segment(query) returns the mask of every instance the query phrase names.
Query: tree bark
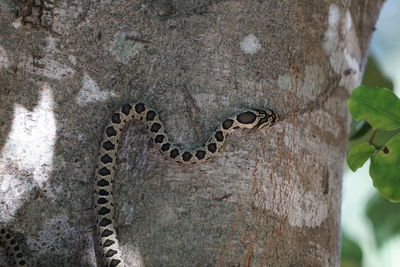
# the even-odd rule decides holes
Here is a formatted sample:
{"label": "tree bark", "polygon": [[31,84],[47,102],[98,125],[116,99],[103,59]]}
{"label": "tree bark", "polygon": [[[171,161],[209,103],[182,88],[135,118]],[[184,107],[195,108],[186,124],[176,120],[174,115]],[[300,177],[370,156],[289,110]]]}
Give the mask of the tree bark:
{"label": "tree bark", "polygon": [[[0,41],[1,96],[0,221],[23,235],[31,256],[39,266],[92,266],[96,265],[92,195],[94,171],[103,128],[114,109],[127,102],[144,101],[158,110],[172,139],[186,148],[202,144],[224,118],[248,107],[269,107],[279,114],[280,122],[274,127],[257,131],[241,131],[230,136],[219,155],[204,164],[189,166],[178,165],[162,157],[151,144],[141,124],[137,123],[126,129],[120,149],[114,190],[120,243],[128,266],[339,266],[341,180],[349,120],[346,103],[350,90],[359,84],[367,55],[368,45],[383,0],[324,1],[202,0],[119,0],[84,1],[26,0],[1,2]],[[0,264],[5,261],[4,250],[0,250]]]}

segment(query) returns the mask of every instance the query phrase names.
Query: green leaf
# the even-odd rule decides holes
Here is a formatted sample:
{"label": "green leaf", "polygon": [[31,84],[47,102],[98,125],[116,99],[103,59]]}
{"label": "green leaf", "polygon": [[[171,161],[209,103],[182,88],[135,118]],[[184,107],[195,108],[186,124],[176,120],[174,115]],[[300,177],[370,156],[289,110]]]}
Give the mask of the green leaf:
{"label": "green leaf", "polygon": [[375,147],[380,148],[384,147],[389,140],[399,133],[400,133],[400,129],[390,131],[380,130],[379,131],[376,135],[374,142]]}
{"label": "green leaf", "polygon": [[375,239],[379,247],[383,246],[387,242],[393,238],[400,234],[400,205],[397,203],[393,203],[389,201],[385,198],[379,194],[376,194],[368,201],[366,209],[366,214],[373,226]]}
{"label": "green leaf", "polygon": [[368,160],[375,150],[374,146],[368,144],[368,142],[361,142],[361,143],[354,145],[350,150],[347,157],[347,162],[349,166],[352,171],[356,171],[358,168],[362,167],[364,163]]}
{"label": "green leaf", "polygon": [[382,149],[371,158],[370,172],[374,185],[378,190],[381,194],[393,201],[400,201],[400,133],[391,138],[388,142],[384,148]]}
{"label": "green leaf", "polygon": [[378,129],[392,130],[400,128],[400,99],[392,92],[385,88],[373,88],[365,86],[360,86],[353,91],[348,103],[349,108],[352,115],[355,120],[365,120],[374,128]]}

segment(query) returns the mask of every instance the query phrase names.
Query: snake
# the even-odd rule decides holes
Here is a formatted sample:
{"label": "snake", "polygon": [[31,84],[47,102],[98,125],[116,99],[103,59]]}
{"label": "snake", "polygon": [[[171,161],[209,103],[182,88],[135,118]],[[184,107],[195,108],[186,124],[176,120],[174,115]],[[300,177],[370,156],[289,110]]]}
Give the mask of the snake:
{"label": "snake", "polygon": [[274,125],[277,120],[276,114],[271,109],[250,109],[230,117],[224,120],[205,143],[199,147],[191,150],[181,148],[177,145],[171,142],[169,137],[166,132],[164,126],[155,110],[149,106],[143,103],[133,103],[124,105],[113,113],[108,124],[105,128],[99,154],[99,158],[95,176],[95,192],[94,196],[98,239],[102,252],[104,265],[108,267],[120,267],[125,266],[120,250],[116,232],[112,188],[113,190],[113,180],[115,175],[116,155],[121,133],[126,123],[132,120],[143,121],[147,128],[153,142],[162,154],[180,164],[194,164],[204,162],[217,154],[224,143],[227,135],[240,128],[257,129]]}
{"label": "snake", "polygon": [[[135,120],[144,122],[153,143],[163,155],[179,164],[191,164],[202,163],[216,155],[223,145],[228,135],[238,129],[260,129],[269,126],[273,126],[277,120],[277,116],[272,109],[249,109],[229,117],[224,120],[212,133],[208,140],[202,145],[193,149],[183,149],[171,141],[157,112],[145,103],[128,103],[113,112],[108,123],[104,129],[103,138],[100,146],[97,166],[95,172],[94,207],[96,222],[96,228],[97,238],[102,256],[101,258],[103,266],[112,267],[124,267],[125,265],[117,236],[113,192],[113,184],[116,171],[117,152],[121,138],[121,134],[126,124],[130,121]],[[26,262],[25,257],[9,230],[1,227],[0,234],[0,242],[5,246],[8,253],[14,260],[16,266],[25,266]]]}
{"label": "snake", "polygon": [[6,228],[2,226],[0,226],[0,244],[4,244],[3,245],[6,249],[6,254],[10,259],[9,261],[11,265],[18,266],[26,266],[27,264],[26,256],[22,250],[20,242],[17,241],[13,232]]}

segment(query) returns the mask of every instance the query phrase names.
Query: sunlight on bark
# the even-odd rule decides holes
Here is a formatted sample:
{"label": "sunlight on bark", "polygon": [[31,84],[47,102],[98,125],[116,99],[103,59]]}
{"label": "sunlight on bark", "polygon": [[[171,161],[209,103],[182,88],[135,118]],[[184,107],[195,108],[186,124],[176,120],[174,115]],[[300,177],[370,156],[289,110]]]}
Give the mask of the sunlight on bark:
{"label": "sunlight on bark", "polygon": [[[44,82],[37,106],[31,111],[18,104],[14,106],[12,125],[6,141],[1,150],[0,163],[0,175],[2,178],[0,185],[1,195],[5,196],[5,204],[9,206],[6,209],[17,210],[19,205],[18,200],[26,196],[27,192],[36,187],[43,189],[48,186],[47,182],[51,174],[53,163],[54,145],[56,141],[56,120],[53,112],[54,104],[52,91],[48,84]],[[48,190],[44,190],[47,194],[54,195]]]}

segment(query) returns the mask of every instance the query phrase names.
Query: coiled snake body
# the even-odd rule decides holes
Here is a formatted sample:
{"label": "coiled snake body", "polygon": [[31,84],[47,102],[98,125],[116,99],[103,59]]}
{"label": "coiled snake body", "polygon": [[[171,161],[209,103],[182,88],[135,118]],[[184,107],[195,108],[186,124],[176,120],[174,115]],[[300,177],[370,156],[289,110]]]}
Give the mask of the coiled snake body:
{"label": "coiled snake body", "polygon": [[[182,149],[170,142],[169,138],[167,135],[156,111],[142,103],[136,103],[134,104],[125,104],[118,110],[113,113],[109,122],[104,131],[97,168],[95,174],[95,190],[94,197],[96,222],[98,239],[102,252],[104,265],[110,267],[115,266],[122,267],[124,264],[121,254],[115,228],[115,217],[112,192],[115,173],[116,155],[121,133],[126,123],[132,120],[140,120],[144,122],[155,145],[159,148],[160,152],[164,154],[178,163],[185,164],[193,164],[203,162],[215,155],[222,146],[228,134],[239,128],[256,129],[274,125],[277,119],[274,112],[269,109],[251,109],[228,118],[214,131],[206,143],[200,147],[193,150],[188,150]],[[0,234],[0,240],[6,238],[4,234]],[[10,241],[5,245],[10,247]]]}
{"label": "coiled snake body", "polygon": [[121,131],[127,122],[131,120],[142,120],[146,124],[154,144],[158,147],[161,152],[178,163],[187,164],[192,164],[202,162],[212,157],[222,146],[228,134],[239,128],[260,128],[273,125],[276,120],[276,116],[273,111],[268,109],[264,110],[252,109],[229,118],[224,121],[213,133],[207,142],[202,146],[193,150],[184,150],[171,143],[166,133],[157,113],[151,108],[141,103],[135,104],[127,104],[121,107],[121,109],[113,113],[109,123],[105,128],[103,140],[100,151],[98,166],[96,172],[96,185],[94,198],[96,207],[98,237],[103,254],[103,260],[107,266],[124,266],[120,251],[116,234],[112,190],[112,183],[115,173],[115,162],[117,149]]}
{"label": "coiled snake body", "polygon": [[4,244],[3,245],[6,249],[6,256],[9,256],[10,258],[9,262],[13,265],[18,266],[26,266],[27,263],[25,254],[23,253],[20,245],[15,238],[13,233],[11,232],[7,229],[6,228],[0,227],[0,244]]}

